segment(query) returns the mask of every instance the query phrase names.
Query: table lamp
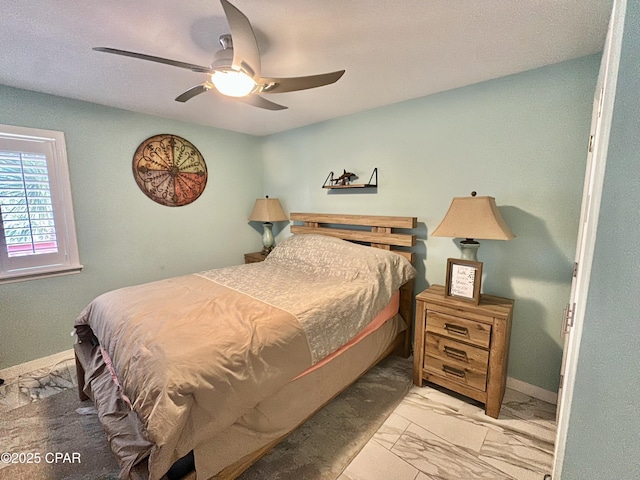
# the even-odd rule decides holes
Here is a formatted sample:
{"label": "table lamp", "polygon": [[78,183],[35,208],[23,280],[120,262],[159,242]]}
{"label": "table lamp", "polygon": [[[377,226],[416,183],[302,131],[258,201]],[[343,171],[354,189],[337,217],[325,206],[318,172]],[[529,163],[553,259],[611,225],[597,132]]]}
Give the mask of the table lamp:
{"label": "table lamp", "polygon": [[465,238],[460,242],[461,258],[477,262],[477,250],[481,244],[475,239],[498,240],[512,240],[515,236],[501,215],[495,203],[495,198],[488,196],[476,196],[476,192],[472,192],[470,197],[455,197],[452,202],[444,218],[431,236],[461,238]]}
{"label": "table lamp", "polygon": [[288,217],[284,212],[278,199],[266,197],[262,198],[256,200],[253,210],[250,215],[249,221],[256,221],[263,222],[264,231],[262,236],[263,246],[262,253],[266,255],[274,248],[275,243],[272,231],[273,222],[280,221],[287,221]]}

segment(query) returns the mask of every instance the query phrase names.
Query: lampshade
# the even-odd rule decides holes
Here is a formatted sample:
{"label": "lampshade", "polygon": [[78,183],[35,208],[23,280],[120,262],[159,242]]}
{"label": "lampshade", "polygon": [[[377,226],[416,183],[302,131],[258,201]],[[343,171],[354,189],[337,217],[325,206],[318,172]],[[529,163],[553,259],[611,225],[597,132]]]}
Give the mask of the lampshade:
{"label": "lampshade", "polygon": [[271,222],[280,221],[285,221],[289,219],[284,212],[278,199],[276,198],[269,198],[268,196],[265,198],[261,198],[256,200],[253,210],[250,215],[249,221]]}
{"label": "lampshade", "polygon": [[431,236],[462,238],[467,239],[461,243],[462,258],[477,261],[476,251],[480,244],[472,239],[503,240],[512,240],[515,236],[501,215],[495,203],[495,198],[488,196],[476,196],[474,191],[471,197],[455,197],[452,202],[444,218]]}

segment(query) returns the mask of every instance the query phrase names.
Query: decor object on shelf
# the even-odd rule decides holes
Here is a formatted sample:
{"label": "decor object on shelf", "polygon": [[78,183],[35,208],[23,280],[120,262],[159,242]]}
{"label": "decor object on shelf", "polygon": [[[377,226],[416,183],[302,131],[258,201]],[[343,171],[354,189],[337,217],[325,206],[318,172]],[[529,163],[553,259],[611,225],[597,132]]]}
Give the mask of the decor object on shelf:
{"label": "decor object on shelf", "polygon": [[424,380],[439,385],[485,404],[485,414],[494,418],[499,418],[501,405],[505,391],[514,300],[506,298],[483,294],[478,305],[445,296],[443,286],[433,285],[416,296],[413,381],[415,385],[422,386]]}
{"label": "decor object on shelf", "polygon": [[486,196],[476,196],[475,190],[470,197],[455,197],[452,202],[444,218],[438,227],[433,231],[432,236],[460,238],[465,238],[460,242],[461,258],[467,260],[478,262],[477,253],[480,243],[473,239],[498,240],[512,240],[515,236],[501,215],[496,205],[494,197]]}
{"label": "decor object on shelf", "polygon": [[324,181],[323,188],[328,189],[340,189],[363,188],[377,188],[378,177],[377,168],[374,168],[368,183],[364,184],[357,184],[351,183],[353,178],[359,178],[356,174],[343,170],[344,173],[334,179],[334,173],[332,170]]}
{"label": "decor object on shelf", "polygon": [[334,185],[347,185],[351,183],[351,179],[354,178],[358,178],[354,173],[348,172],[347,173],[346,169],[342,171],[345,172],[337,178],[335,179],[332,178],[331,181]]}
{"label": "decor object on shelf", "polygon": [[280,221],[287,221],[288,218],[284,212],[278,199],[266,197],[263,199],[257,199],[248,221],[256,221],[263,222],[264,229],[262,238],[263,244],[263,248],[262,253],[266,255],[274,248],[275,243],[272,231],[273,222]]}
{"label": "decor object on shelf", "polygon": [[148,138],[139,145],[133,157],[133,174],[138,187],[152,200],[162,205],[174,207],[186,205],[196,200],[204,191],[208,177],[206,164],[202,155],[195,146],[185,139],[179,136],[170,134],[160,134]]}

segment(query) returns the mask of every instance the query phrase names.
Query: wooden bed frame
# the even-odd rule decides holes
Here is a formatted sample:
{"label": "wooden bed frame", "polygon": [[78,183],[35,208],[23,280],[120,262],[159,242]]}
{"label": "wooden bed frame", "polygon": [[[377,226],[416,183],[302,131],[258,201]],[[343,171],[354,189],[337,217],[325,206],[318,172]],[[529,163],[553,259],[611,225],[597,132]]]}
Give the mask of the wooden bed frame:
{"label": "wooden bed frame", "polygon": [[[413,263],[414,253],[406,249],[415,245],[416,239],[415,234],[398,232],[396,230],[410,230],[416,228],[417,221],[415,217],[326,214],[302,213],[292,213],[290,217],[292,222],[300,222],[291,225],[290,230],[292,234],[322,234],[391,251],[403,256]],[[370,368],[387,356],[393,353],[406,357],[410,356],[412,343],[414,298],[413,289],[414,280],[412,280],[401,286],[399,312],[408,326],[376,360],[371,364]],[[237,477],[288,435],[312,416],[340,393],[336,392],[331,399],[310,414],[295,427],[279,438],[225,468],[212,478],[216,480],[231,480]],[[80,400],[88,399],[83,391],[84,385],[84,371],[76,355],[76,362]]]}

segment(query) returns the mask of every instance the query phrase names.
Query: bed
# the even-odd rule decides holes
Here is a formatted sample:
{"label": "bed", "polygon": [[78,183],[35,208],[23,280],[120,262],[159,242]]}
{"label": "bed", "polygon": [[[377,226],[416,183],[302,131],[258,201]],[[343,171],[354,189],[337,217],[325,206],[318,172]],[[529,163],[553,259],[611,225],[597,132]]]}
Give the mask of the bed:
{"label": "bed", "polygon": [[398,217],[291,213],[291,236],[281,242],[263,262],[211,270],[106,292],[92,301],[74,322],[78,340],[75,347],[80,397],[93,399],[112,450],[119,463],[123,479],[175,477],[185,462],[194,464],[196,479],[233,479],[384,357],[394,352],[408,357],[411,349],[414,269],[411,248],[415,243],[416,217]]}

